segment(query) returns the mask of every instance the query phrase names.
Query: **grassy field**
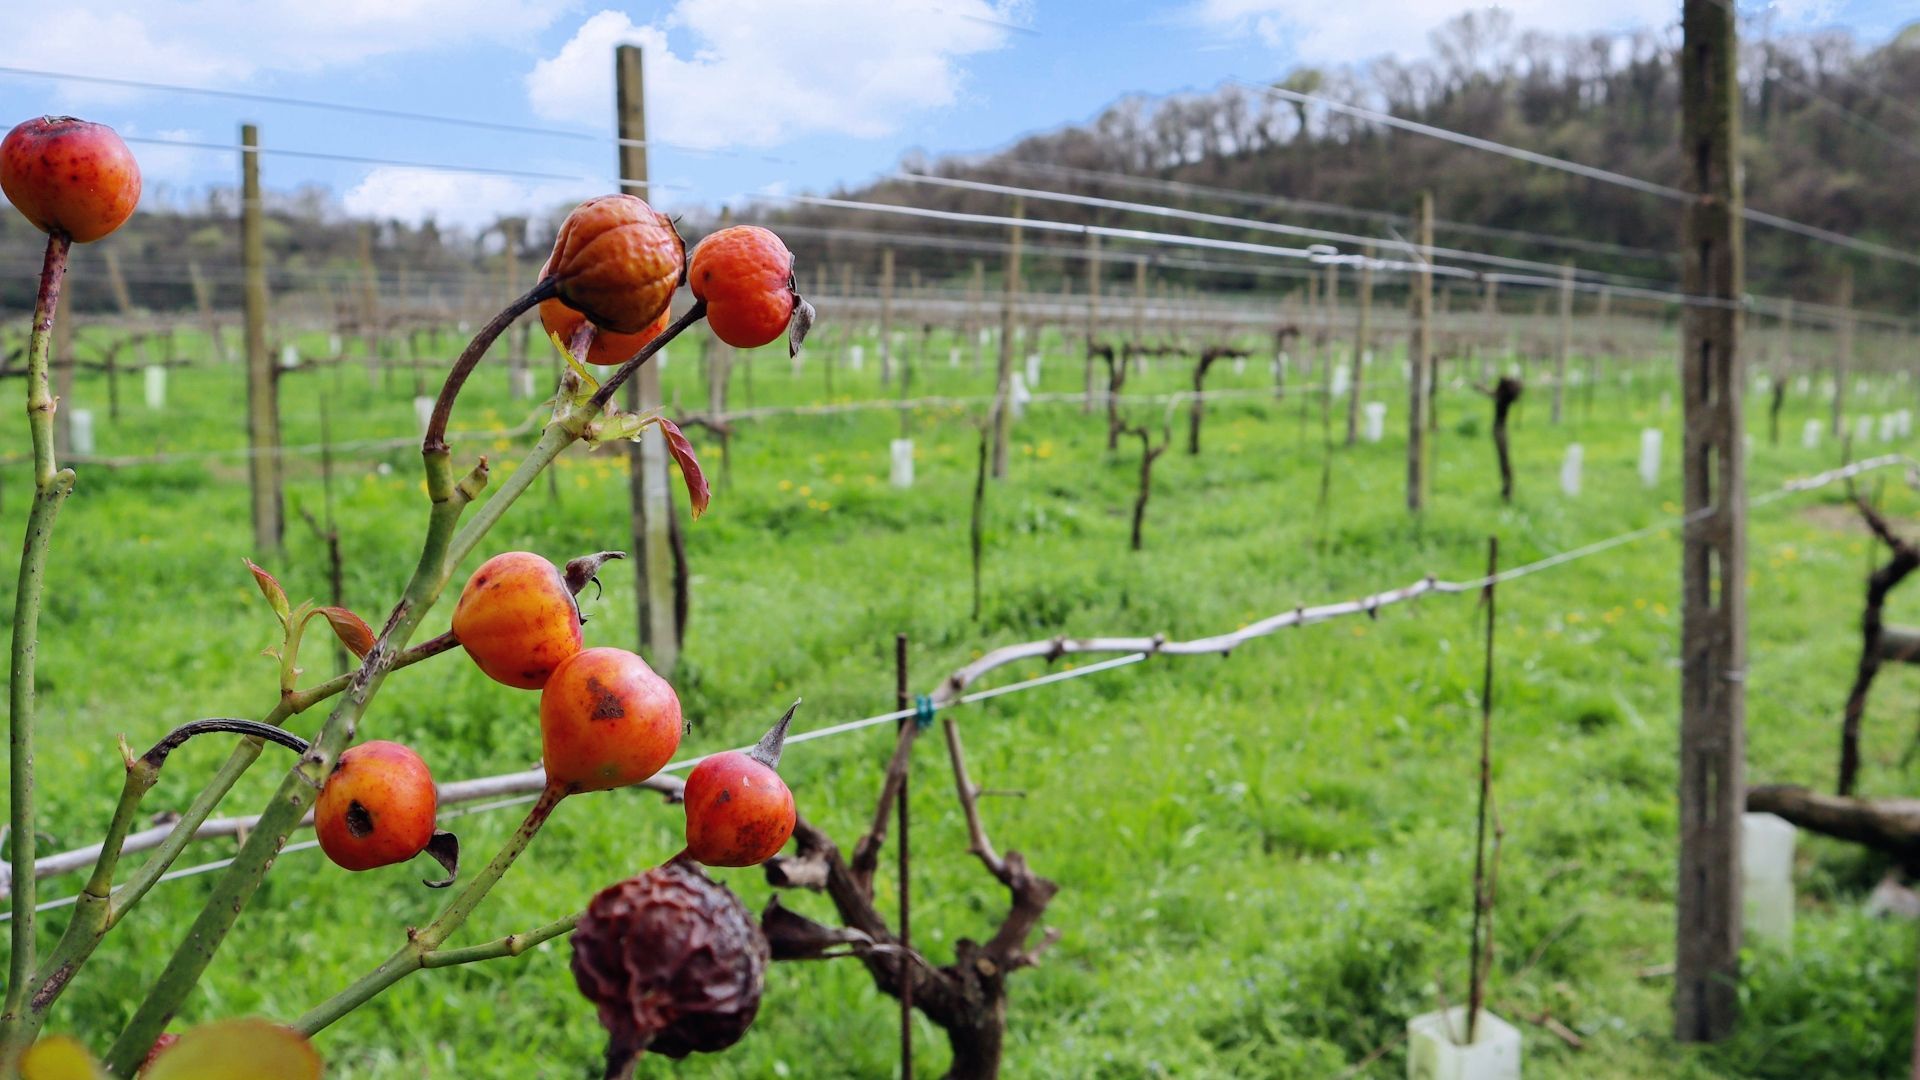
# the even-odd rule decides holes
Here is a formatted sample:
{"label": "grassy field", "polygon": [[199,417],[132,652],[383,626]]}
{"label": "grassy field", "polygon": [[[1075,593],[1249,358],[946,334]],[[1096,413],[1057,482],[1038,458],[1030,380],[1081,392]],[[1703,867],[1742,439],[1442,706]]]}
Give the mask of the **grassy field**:
{"label": "grassy field", "polygon": [[[1007,1076],[1330,1077],[1397,1037],[1407,1017],[1464,995],[1480,646],[1474,599],[1443,597],[1253,642],[1230,657],[1156,660],[969,708],[964,717],[975,778],[1027,796],[986,801],[991,833],[1062,886],[1046,920],[1065,934],[1043,966],[1014,978]],[[1344,599],[1423,576],[1473,577],[1493,533],[1511,565],[1660,520],[1677,511],[1678,418],[1654,383],[1608,380],[1594,399],[1572,390],[1567,424],[1549,425],[1546,390],[1531,391],[1517,420],[1518,498],[1499,504],[1484,398],[1446,394],[1429,513],[1415,521],[1402,510],[1404,403],[1393,389],[1385,442],[1334,451],[1325,506],[1318,410],[1255,398],[1212,404],[1201,457],[1177,442],[1158,465],[1144,552],[1126,550],[1138,448],[1105,451],[1103,420],[1069,404],[1036,405],[1014,431],[1009,479],[989,492],[984,615],[970,620],[967,526],[976,437],[964,409],[912,414],[920,480],[910,492],[887,486],[890,411],[744,422],[728,467],[696,432],[717,488],[710,514],[689,529],[693,611],[678,684],[698,753],[749,739],[800,694],[806,728],[890,709],[893,633],[908,632],[919,686],[995,645],[1056,634],[1215,633],[1299,604]],[[1753,954],[1741,1032],[1718,1048],[1681,1047],[1668,1036],[1675,832],[1678,536],[1664,534],[1504,586],[1500,600],[1496,784],[1504,836],[1492,1005],[1524,1027],[1529,1077],[1865,1077],[1903,1073],[1911,1037],[1915,931],[1857,913],[1880,869],[1849,849],[1802,838],[1800,923],[1793,955]],[[270,618],[240,563],[249,554],[274,570],[296,600],[325,592],[325,552],[297,516],[323,504],[315,458],[290,459],[287,550],[250,551],[244,460],[227,458],[115,470],[86,467],[58,526],[41,647],[43,852],[95,842],[118,791],[117,733],[139,746],[200,715],[259,715],[273,703]],[[1831,784],[1840,705],[1852,670],[1867,539],[1830,488],[1755,511],[1751,531],[1750,778]],[[319,1038],[335,1076],[594,1077],[603,1039],[557,941],[519,959],[418,974]],[[370,967],[440,903],[413,866],[349,876],[312,851],[285,855],[191,1002],[191,1016],[294,1016]],[[897,1067],[894,1005],[844,962],[776,966],[755,1028],[735,1050],[682,1063],[643,1061],[641,1075],[888,1077]],[[640,792],[572,799],[458,939],[474,942],[548,921],[679,848],[680,812]],[[525,768],[538,758],[537,697],[489,682],[459,654],[398,674],[378,698],[361,735],[412,742],[443,780]],[[343,452],[334,484],[351,605],[377,624],[412,567],[425,514],[415,452]],[[916,937],[936,960],[997,924],[1005,894],[968,856],[942,748],[929,741],[914,766]],[[627,544],[626,473],[619,451],[572,449],[479,553],[525,547],[556,558]],[[211,875],[161,885],[105,944],[51,1024],[104,1045],[212,886]],[[102,454],[242,446],[242,382],[236,368],[176,371],[168,410],[150,413],[130,378],[114,424],[99,381],[82,376],[75,403],[97,410]],[[356,367],[292,374],[282,384],[287,442],[313,442],[323,396],[340,441],[414,433],[410,375],[387,388]],[[850,845],[870,811],[889,739],[878,730],[794,748],[783,767],[804,812]],[[1908,790],[1915,677],[1885,675],[1869,715],[1866,790]],[[589,643],[633,644],[633,570],[617,563],[587,610]],[[755,355],[752,405],[820,401],[820,357],[795,377],[781,352]],[[179,808],[228,750],[212,737],[176,753],[147,810]],[[526,415],[491,364],[462,403],[454,429],[511,428]],[[1837,463],[1838,448],[1765,445],[1751,455],[1754,492]],[[991,384],[937,338],[913,392],[979,395]],[[519,818],[509,809],[456,821],[471,860],[488,855]],[[0,535],[20,535],[29,471],[17,462],[0,475]],[[675,345],[664,381],[688,405],[706,401],[693,346]],[[1654,491],[1634,474],[1640,429],[1666,431],[1666,472]],[[256,766],[223,809],[251,811],[283,771],[278,759]],[[1586,445],[1586,494],[1565,498],[1555,480],[1567,441]],[[871,341],[864,372],[837,371],[836,397],[881,397]],[[467,437],[454,449],[511,464],[531,440]],[[1078,389],[1079,361],[1057,351],[1039,389]],[[1258,363],[1215,367],[1214,388],[1265,386]],[[1186,370],[1161,361],[1129,393],[1179,390]],[[756,870],[720,874],[756,910],[769,892]],[[946,1055],[937,1030],[921,1024],[922,1074],[937,1075]],[[1888,383],[1867,399],[1874,410],[1914,405],[1911,388]],[[1886,506],[1910,518],[1920,499],[1886,473]],[[1546,1012],[1580,1035],[1579,1051],[1524,1018]],[[1397,1046],[1362,1075],[1404,1075]],[[1826,408],[1794,397],[1785,431]],[[1897,595],[1892,619],[1920,620],[1920,599]],[[79,887],[70,876],[43,885],[48,898]],[[310,682],[333,662],[310,646]],[[785,898],[824,917],[821,897]],[[210,842],[182,863],[231,852]]]}

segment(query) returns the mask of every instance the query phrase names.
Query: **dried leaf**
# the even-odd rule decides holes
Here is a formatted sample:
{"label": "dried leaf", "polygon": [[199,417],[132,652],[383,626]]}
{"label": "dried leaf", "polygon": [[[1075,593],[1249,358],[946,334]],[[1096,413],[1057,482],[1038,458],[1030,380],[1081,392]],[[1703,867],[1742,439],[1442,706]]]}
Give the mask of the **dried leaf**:
{"label": "dried leaf", "polygon": [[143,1075],[143,1080],[320,1080],[322,1068],[320,1059],[306,1039],[290,1029],[259,1019],[240,1019],[212,1022],[189,1031],[173,1046],[160,1055]]}
{"label": "dried leaf", "polygon": [[697,520],[706,510],[710,500],[710,488],[690,443],[674,423],[662,417],[658,421],[666,440],[669,452],[680,467],[688,491],[692,517]]}
{"label": "dried leaf", "polygon": [[[592,339],[590,334],[576,332],[574,343],[578,345],[578,354],[557,333],[549,332],[549,338],[556,349],[567,362],[569,368],[581,381],[584,388],[580,393],[580,400],[584,401],[598,390],[600,384],[583,362]],[[590,322],[583,322],[582,326],[589,332],[594,328]]]}
{"label": "dried leaf", "polygon": [[273,576],[265,570],[251,561],[242,559],[252,574],[259,589],[283,623],[290,618],[291,608],[284,590]]}
{"label": "dried leaf", "polygon": [[326,606],[315,609],[315,613],[324,616],[342,643],[358,658],[364,659],[375,643],[375,635],[367,623],[354,613],[343,607]]}
{"label": "dried leaf", "polygon": [[445,870],[447,877],[443,880],[422,880],[428,888],[441,889],[451,886],[457,879],[460,848],[459,840],[454,833],[442,830],[436,830],[424,850],[431,857]]}
{"label": "dried leaf", "polygon": [[795,303],[789,326],[790,359],[799,355],[806,336],[810,333],[816,318],[816,310],[805,298],[795,293]]}

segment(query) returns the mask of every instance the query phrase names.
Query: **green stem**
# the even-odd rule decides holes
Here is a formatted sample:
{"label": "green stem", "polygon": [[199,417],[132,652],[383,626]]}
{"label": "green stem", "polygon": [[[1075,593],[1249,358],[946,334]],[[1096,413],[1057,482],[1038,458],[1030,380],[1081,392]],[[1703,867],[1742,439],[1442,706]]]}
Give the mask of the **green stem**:
{"label": "green stem", "polygon": [[570,933],[576,928],[582,913],[576,913],[532,930],[506,936],[487,943],[456,949],[439,949],[422,956],[422,968],[431,969],[517,956],[551,939]]}
{"label": "green stem", "polygon": [[72,470],[56,470],[53,445],[53,414],[56,404],[49,390],[48,373],[51,333],[71,241],[57,232],[48,238],[29,344],[26,406],[34,451],[36,488],[19,567],[11,653],[10,682],[11,888],[12,914],[9,980],[3,1012],[11,1018],[22,1010],[35,957],[35,865],[36,827],[33,757],[37,632],[47,559],[55,516],[75,483]]}
{"label": "green stem", "polygon": [[[456,931],[520,856],[566,794],[560,787],[546,787],[523,821],[484,870],[473,878],[427,927],[409,933],[408,940],[376,968],[302,1016],[290,1026],[308,1037],[327,1027],[416,970],[515,954],[524,948],[570,929],[577,915],[521,936],[537,939],[515,948],[512,936],[490,944],[452,951],[453,960],[435,952],[440,945]],[[505,942],[507,949],[495,951]]]}
{"label": "green stem", "polygon": [[[345,689],[346,697],[328,718],[309,751],[283,781],[159,977],[107,1052],[106,1065],[114,1075],[129,1076],[201,977],[345,747],[353,741],[359,721],[426,613],[438,598],[454,570],[535,479],[567,446],[580,437],[607,399],[598,396],[563,423],[550,424],[535,447],[468,525],[456,533],[462,513],[485,483],[485,463],[457,484],[453,481],[449,452],[431,430],[422,450],[432,512],[417,568],[381,635]],[[616,379],[638,367],[698,317],[691,313],[652,341],[616,373]],[[538,300],[538,289],[511,305],[523,312]],[[451,932],[485,893],[483,888],[446,931]],[[481,333],[497,335],[506,323],[497,317]],[[451,400],[436,404],[436,416],[451,410]],[[461,899],[457,897],[442,918],[454,912]],[[498,869],[502,874],[517,850]]]}
{"label": "green stem", "polygon": [[107,1054],[107,1066],[115,1075],[129,1076],[196,984],[332,769],[341,751],[352,741],[361,717],[395,660],[443,588],[449,574],[448,545],[468,498],[443,480],[449,473],[445,454],[426,455],[429,489],[434,496],[427,536],[416,571],[383,631],[309,750],[285,778],[225,873],[221,875],[192,926]]}
{"label": "green stem", "polygon": [[[129,769],[122,794],[86,890],[77,899],[75,912],[54,950],[34,973],[28,1009],[19,1016],[6,1016],[0,1030],[0,1045],[20,1052],[37,1034],[51,1008],[77,969],[84,964],[103,939],[166,873],[237,782],[258,758],[265,743],[258,737],[243,738],[204,789],[194,799],[153,854],[117,891],[110,884],[123,854],[122,847],[144,793],[150,790],[158,776],[147,777],[137,768]],[[354,675],[350,671],[307,690],[283,696],[281,704],[259,722],[263,726],[274,726],[347,688]],[[395,671],[451,649],[458,643],[449,632],[403,651],[393,665]],[[194,724],[177,731],[142,757],[150,759],[183,731],[192,732]],[[0,1051],[0,1066],[7,1060]]]}

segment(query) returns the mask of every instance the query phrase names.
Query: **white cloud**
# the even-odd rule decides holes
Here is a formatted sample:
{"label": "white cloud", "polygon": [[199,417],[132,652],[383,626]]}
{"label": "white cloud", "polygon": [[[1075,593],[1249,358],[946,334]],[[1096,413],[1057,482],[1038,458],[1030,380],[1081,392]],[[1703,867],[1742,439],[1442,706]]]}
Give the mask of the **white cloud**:
{"label": "white cloud", "polygon": [[[576,4],[577,0],[224,0],[65,0],[34,7],[31,31],[0,34],[0,64],[140,80],[207,85],[230,85],[262,72],[313,71],[379,57],[453,46],[476,40],[515,40],[539,32]],[[124,98],[128,91],[69,84],[62,92],[83,101]]]}
{"label": "white cloud", "polygon": [[[1342,0],[1336,4],[1318,0],[1199,0],[1193,12],[1202,24],[1232,36],[1254,35],[1270,46],[1287,49],[1301,63],[1316,65],[1349,63],[1387,54],[1405,56],[1426,54],[1429,33],[1464,12],[1492,7],[1453,0]],[[1515,28],[1560,33],[1666,26],[1676,18],[1677,7],[1668,0],[1616,0],[1604,5],[1568,3],[1563,0],[1509,0],[1496,6],[1513,15]]]}
{"label": "white cloud", "polygon": [[650,135],[663,141],[706,147],[775,145],[802,134],[823,132],[869,138],[891,134],[911,113],[952,104],[962,91],[964,58],[1004,46],[1011,6],[978,0],[946,0],[936,5],[888,0],[679,0],[662,19],[640,26],[620,11],[604,10],[587,19],[556,55],[537,63],[525,81],[535,112],[551,120],[604,126],[612,113],[612,51],[617,43],[639,44],[643,49]]}
{"label": "white cloud", "polygon": [[377,166],[342,197],[342,206],[350,216],[399,221],[418,226],[431,218],[442,227],[478,233],[506,215],[537,215],[562,204],[600,193],[593,182],[572,183],[561,181],[531,183],[510,177],[467,174],[413,167]]}

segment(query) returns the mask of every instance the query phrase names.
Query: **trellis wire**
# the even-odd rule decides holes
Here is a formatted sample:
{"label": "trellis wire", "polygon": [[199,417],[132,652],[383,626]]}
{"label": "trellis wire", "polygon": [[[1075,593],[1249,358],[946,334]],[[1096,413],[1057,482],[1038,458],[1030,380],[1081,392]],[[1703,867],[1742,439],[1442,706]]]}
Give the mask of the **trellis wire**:
{"label": "trellis wire", "polygon": [[[1445,581],[1429,575],[1407,586],[1378,591],[1353,600],[1312,607],[1301,606],[1249,624],[1231,633],[1176,642],[1157,636],[1147,639],[1058,638],[1001,648],[950,675],[933,698],[942,707],[974,704],[1139,663],[1159,654],[1186,655],[1227,653],[1242,643],[1286,629],[1358,614],[1366,615],[1431,594],[1446,595],[1469,593],[1536,574],[1689,524],[1708,513],[1704,510],[1688,515],[1673,515],[1649,525],[1492,574],[1461,581]],[[525,804],[535,799],[545,783],[543,770],[537,769],[452,783],[442,787],[442,801],[514,793],[496,801],[448,811],[449,818]],[[970,679],[1018,658],[1053,658],[1085,651],[1121,651],[1116,642],[1140,643],[1116,657],[983,690],[960,693]],[[1791,496],[1899,464],[1920,469],[1920,461],[1903,454],[1886,454],[1784,483],[1779,489],[1750,499],[1749,506],[1770,505]],[[917,708],[906,708],[796,733],[787,739],[789,745],[836,737],[916,716]],[[49,877],[86,868],[99,855],[100,844],[38,860],[36,877]],[[246,827],[250,819],[230,818],[204,825],[195,839],[226,835]],[[220,869],[232,861],[222,859],[167,872],[158,881],[176,880]],[[672,762],[660,771],[661,776],[689,770],[711,755],[701,755]],[[129,837],[122,854],[155,847],[168,830],[160,828],[147,847],[136,847],[137,837]],[[75,903],[78,893],[39,904],[35,910],[47,910]],[[290,853],[318,846],[315,841],[301,841],[282,849]],[[0,922],[11,916],[0,911]]]}

